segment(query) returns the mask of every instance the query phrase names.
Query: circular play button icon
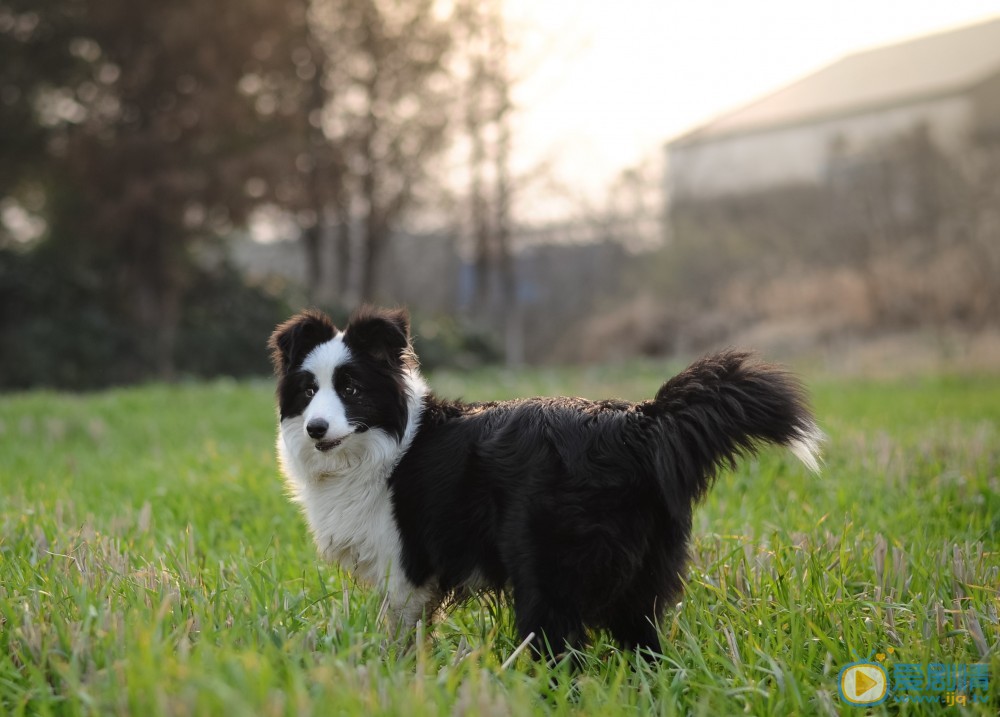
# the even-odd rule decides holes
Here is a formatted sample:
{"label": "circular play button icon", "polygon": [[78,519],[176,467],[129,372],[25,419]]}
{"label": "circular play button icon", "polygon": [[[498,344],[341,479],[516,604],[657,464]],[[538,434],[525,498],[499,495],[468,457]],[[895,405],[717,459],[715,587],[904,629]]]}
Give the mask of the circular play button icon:
{"label": "circular play button icon", "polygon": [[886,698],[888,681],[886,673],[881,664],[870,662],[860,662],[847,665],[841,671],[839,677],[839,689],[842,699],[850,704],[864,706],[878,704]]}

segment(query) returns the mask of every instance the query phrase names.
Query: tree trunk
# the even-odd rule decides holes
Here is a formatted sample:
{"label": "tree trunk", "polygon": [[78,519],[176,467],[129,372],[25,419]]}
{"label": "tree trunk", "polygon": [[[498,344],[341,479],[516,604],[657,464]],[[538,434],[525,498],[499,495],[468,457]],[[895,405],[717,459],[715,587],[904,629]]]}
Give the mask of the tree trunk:
{"label": "tree trunk", "polygon": [[362,271],[358,297],[360,302],[376,302],[378,297],[378,273],[387,237],[387,232],[380,222],[370,218],[365,231],[365,239],[362,260]]}
{"label": "tree trunk", "polygon": [[352,229],[349,212],[339,212],[335,221],[333,241],[334,263],[334,276],[333,301],[342,304],[347,303],[350,295],[351,263],[351,239]]}
{"label": "tree trunk", "polygon": [[497,129],[497,142],[494,160],[496,183],[495,244],[499,262],[501,300],[505,325],[505,361],[508,366],[518,367],[524,364],[524,337],[523,316],[518,287],[515,258],[511,244],[510,209],[511,197],[511,183],[509,165],[511,139],[510,116],[511,107],[507,61],[507,48],[502,11],[498,10],[495,15],[497,21],[492,25],[491,54],[494,65],[492,74],[497,101],[496,110],[493,120]]}
{"label": "tree trunk", "polygon": [[126,270],[124,299],[130,305],[125,309],[132,314],[137,336],[140,360],[147,365],[137,367],[138,376],[148,374],[150,365],[156,377],[164,381],[173,381],[176,377],[176,358],[182,299],[182,286],[180,265],[184,258],[175,255],[183,250],[180,241],[170,237],[158,218],[147,213],[137,225],[142,227],[129,245],[131,255],[125,260]]}
{"label": "tree trunk", "polygon": [[377,183],[374,155],[373,140],[375,129],[371,127],[366,142],[366,154],[369,164],[368,170],[362,180],[362,192],[366,205],[366,215],[363,239],[361,275],[358,297],[359,302],[374,302],[376,298],[377,284],[377,272],[385,240],[386,226],[383,211],[377,200]]}
{"label": "tree trunk", "polygon": [[471,309],[471,314],[478,320],[488,319],[491,313],[491,278],[493,263],[492,243],[487,201],[484,195],[483,171],[486,160],[486,152],[481,104],[483,100],[485,69],[481,60],[477,59],[474,65],[468,89],[469,96],[466,114],[466,130],[471,141],[470,164],[470,224],[474,248],[473,278],[474,282]]}
{"label": "tree trunk", "polygon": [[312,303],[316,303],[320,299],[322,281],[324,277],[322,255],[322,224],[318,221],[302,230],[302,242],[304,251],[306,286],[308,300]]}

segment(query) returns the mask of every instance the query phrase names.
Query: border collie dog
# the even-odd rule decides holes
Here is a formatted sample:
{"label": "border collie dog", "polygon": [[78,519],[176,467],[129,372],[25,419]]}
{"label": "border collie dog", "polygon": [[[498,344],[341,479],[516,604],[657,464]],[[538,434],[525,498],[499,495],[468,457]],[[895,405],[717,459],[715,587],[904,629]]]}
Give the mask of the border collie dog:
{"label": "border collie dog", "polygon": [[637,403],[576,398],[536,398],[480,403],[444,400],[429,393],[411,347],[407,312],[366,307],[356,312],[342,331],[320,312],[304,311],[277,327],[269,342],[278,379],[278,457],[292,497],[301,506],[322,557],[341,565],[360,581],[384,589],[393,629],[406,631],[449,600],[485,590],[504,591],[512,598],[518,631],[523,639],[534,633],[553,655],[581,645],[587,628],[607,629],[626,649],[660,650],[656,621],[681,592],[694,504],[703,496],[720,470],[767,443],[786,446],[814,472],[821,438],[798,381],[780,368],[755,362],[747,352],[729,351],[703,358],[661,386],[652,399]]}

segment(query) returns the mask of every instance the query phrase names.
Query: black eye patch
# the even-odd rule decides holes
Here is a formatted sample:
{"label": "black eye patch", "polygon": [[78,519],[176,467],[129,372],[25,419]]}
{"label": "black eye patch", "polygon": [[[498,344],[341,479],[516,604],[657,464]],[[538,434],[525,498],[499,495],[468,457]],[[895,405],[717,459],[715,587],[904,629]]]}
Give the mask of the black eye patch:
{"label": "black eye patch", "polygon": [[346,398],[356,398],[361,392],[361,387],[358,375],[350,366],[343,366],[336,369],[333,379],[334,387],[339,396]]}
{"label": "black eye patch", "polygon": [[279,410],[281,419],[301,415],[309,404],[312,398],[314,391],[319,387],[314,374],[308,371],[296,371],[287,375],[280,380],[278,391]]}
{"label": "black eye patch", "polygon": [[334,387],[344,406],[349,422],[363,430],[380,427],[398,440],[402,436],[407,416],[406,400],[399,373],[387,364],[365,360],[359,360],[338,366],[334,373]]}

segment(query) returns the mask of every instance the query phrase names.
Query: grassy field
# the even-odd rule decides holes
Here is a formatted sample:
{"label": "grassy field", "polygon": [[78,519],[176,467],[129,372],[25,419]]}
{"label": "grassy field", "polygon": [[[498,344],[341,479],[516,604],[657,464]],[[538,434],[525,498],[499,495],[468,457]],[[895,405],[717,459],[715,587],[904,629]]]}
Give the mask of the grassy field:
{"label": "grassy field", "polygon": [[[865,381],[811,380],[817,414],[830,437],[823,476],[816,478],[777,450],[724,475],[696,516],[693,555],[684,602],[669,610],[661,628],[665,653],[655,665],[637,664],[596,634],[580,675],[539,666],[523,655],[504,670],[501,665],[517,646],[510,611],[502,605],[478,602],[455,611],[404,652],[387,644],[376,623],[379,600],[330,566],[320,565],[302,520],[284,496],[273,456],[273,409],[270,383],[157,386],[80,396],[45,393],[0,397],[0,714],[123,715],[551,714],[851,714],[837,693],[840,668],[878,653],[886,664],[988,664],[988,703],[948,708],[951,713],[996,714],[1000,698],[1000,377]],[[430,381],[441,394],[477,399],[539,394],[648,397],[675,366],[635,364],[614,368],[434,375]],[[942,704],[896,703],[893,695],[873,713],[938,714]]]}

